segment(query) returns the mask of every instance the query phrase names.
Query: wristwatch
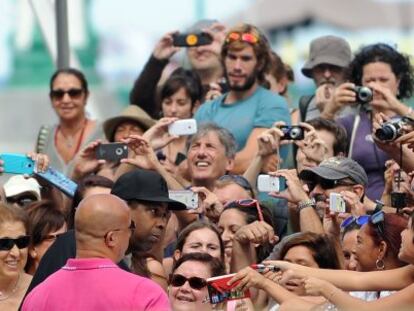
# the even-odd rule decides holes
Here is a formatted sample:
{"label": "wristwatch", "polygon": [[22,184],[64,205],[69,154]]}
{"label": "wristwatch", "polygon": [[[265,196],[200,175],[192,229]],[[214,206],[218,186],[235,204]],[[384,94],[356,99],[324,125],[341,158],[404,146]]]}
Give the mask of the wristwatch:
{"label": "wristwatch", "polygon": [[310,207],[314,208],[315,206],[315,201],[313,199],[309,199],[307,200],[306,200],[299,202],[297,208],[299,213],[302,209]]}

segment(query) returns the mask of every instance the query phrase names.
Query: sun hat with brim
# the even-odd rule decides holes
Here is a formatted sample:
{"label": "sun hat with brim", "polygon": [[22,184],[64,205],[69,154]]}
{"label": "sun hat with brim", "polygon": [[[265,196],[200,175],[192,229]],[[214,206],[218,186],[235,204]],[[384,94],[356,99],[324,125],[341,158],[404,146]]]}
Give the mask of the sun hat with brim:
{"label": "sun hat with brim", "polygon": [[167,185],[165,180],[161,175],[154,171],[142,169],[135,169],[133,171],[126,173],[119,177],[112,188],[111,193],[126,201],[132,201],[136,200],[141,201],[159,203],[168,203],[168,210],[184,210],[187,208],[183,203],[170,199]]}
{"label": "sun hat with brim", "polygon": [[306,77],[312,78],[312,69],[317,66],[322,64],[326,64],[344,68],[348,66],[352,58],[352,54],[350,46],[348,42],[343,39],[339,37],[333,36],[324,36],[315,39],[311,42],[310,47],[309,58],[304,65],[301,71]]}
{"label": "sun hat with brim", "polygon": [[35,196],[37,200],[40,200],[41,198],[40,186],[36,179],[32,178],[26,178],[22,175],[17,175],[10,177],[3,187],[6,198],[13,197],[25,193],[31,194]]}
{"label": "sun hat with brim", "polygon": [[299,175],[302,180],[309,181],[315,180],[316,177],[318,177],[329,180],[339,180],[347,178],[351,179],[358,184],[366,186],[368,182],[368,178],[366,173],[362,167],[355,161],[349,158],[341,157],[332,157],[320,163],[319,166],[303,170]]}
{"label": "sun hat with brim", "polygon": [[149,116],[144,110],[139,107],[135,105],[130,105],[125,109],[124,109],[120,115],[109,119],[103,123],[103,127],[105,135],[108,141],[113,142],[116,128],[122,123],[128,121],[137,123],[141,127],[144,132],[157,122]]}

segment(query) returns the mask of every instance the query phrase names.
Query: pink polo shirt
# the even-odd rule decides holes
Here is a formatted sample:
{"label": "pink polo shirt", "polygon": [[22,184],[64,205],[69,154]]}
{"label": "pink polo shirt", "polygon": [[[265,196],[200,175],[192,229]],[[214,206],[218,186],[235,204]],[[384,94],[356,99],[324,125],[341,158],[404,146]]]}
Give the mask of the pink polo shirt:
{"label": "pink polo shirt", "polygon": [[141,310],[162,311],[171,310],[167,295],[160,286],[151,280],[122,270],[109,259],[89,258],[85,259],[69,259],[64,267],[50,276],[46,280],[31,291],[24,301],[22,311],[56,311],[71,311],[102,310],[114,311]]}

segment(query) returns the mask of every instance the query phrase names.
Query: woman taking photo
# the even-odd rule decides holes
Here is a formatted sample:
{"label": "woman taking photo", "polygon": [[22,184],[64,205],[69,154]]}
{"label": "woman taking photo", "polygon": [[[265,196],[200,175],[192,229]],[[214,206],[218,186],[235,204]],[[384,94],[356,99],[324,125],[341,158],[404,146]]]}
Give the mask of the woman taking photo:
{"label": "woman taking photo", "polygon": [[[335,90],[332,102],[326,107],[322,117],[332,118],[338,110],[347,105],[357,104],[359,114],[347,116],[338,120],[345,128],[348,134],[349,156],[360,164],[367,173],[369,181],[366,191],[366,196],[372,200],[380,199],[384,188],[384,173],[386,160],[390,159],[391,155],[380,149],[371,136],[373,124],[373,116],[378,113],[382,113],[387,117],[410,115],[413,110],[402,102],[403,99],[408,99],[412,96],[414,88],[414,79],[413,68],[408,57],[387,44],[377,43],[363,48],[357,52],[348,69],[348,82],[342,84]],[[373,94],[372,98],[367,95],[365,99],[359,95],[358,86],[365,86],[370,88]]]}
{"label": "woman taking photo", "polygon": [[17,310],[22,300],[31,280],[31,276],[24,272],[24,268],[26,263],[30,238],[27,234],[27,217],[23,210],[19,208],[0,203],[0,310]]}
{"label": "woman taking photo", "polygon": [[68,175],[72,168],[72,161],[83,146],[87,143],[103,136],[101,127],[97,125],[97,122],[87,118],[85,107],[89,95],[88,84],[83,73],[76,69],[70,68],[57,70],[52,76],[50,82],[50,91],[49,95],[51,100],[52,106],[55,111],[58,118],[58,124],[51,126],[42,126],[39,132],[37,144],[36,148],[38,153],[44,153],[48,155],[50,159],[50,166]]}

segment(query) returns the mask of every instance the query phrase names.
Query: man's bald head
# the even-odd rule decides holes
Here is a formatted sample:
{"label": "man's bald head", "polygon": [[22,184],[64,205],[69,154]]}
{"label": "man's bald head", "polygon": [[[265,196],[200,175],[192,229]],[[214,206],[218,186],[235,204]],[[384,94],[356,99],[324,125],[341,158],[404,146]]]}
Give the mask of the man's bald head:
{"label": "man's bald head", "polygon": [[116,196],[109,194],[96,194],[88,197],[81,201],[76,211],[75,218],[75,230],[77,247],[85,250],[94,249],[101,244],[96,242],[97,238],[103,242],[106,234],[111,231],[117,231],[127,229],[131,221],[130,214],[130,210],[127,204],[122,200]]}

